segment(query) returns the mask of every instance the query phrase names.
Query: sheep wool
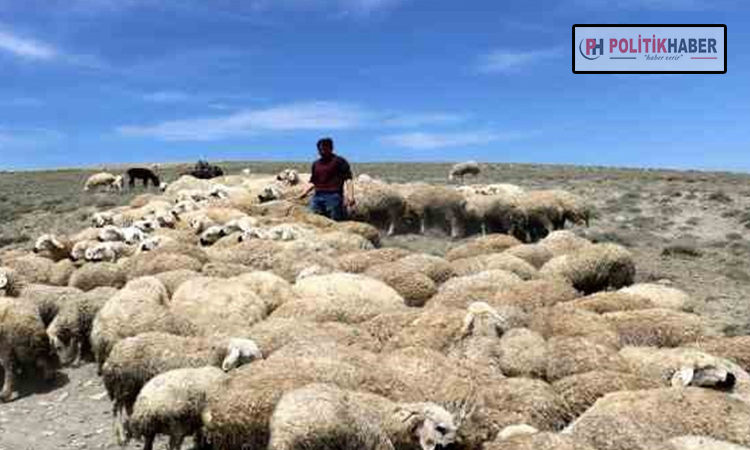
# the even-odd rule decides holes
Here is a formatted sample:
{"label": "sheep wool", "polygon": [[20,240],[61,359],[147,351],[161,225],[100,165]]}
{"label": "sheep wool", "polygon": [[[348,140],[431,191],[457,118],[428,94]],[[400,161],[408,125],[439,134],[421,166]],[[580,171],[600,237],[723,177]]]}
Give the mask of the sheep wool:
{"label": "sheep wool", "polygon": [[457,275],[462,276],[470,275],[489,270],[505,270],[514,273],[525,280],[533,279],[538,277],[537,270],[531,265],[525,261],[515,256],[505,253],[495,253],[454,260],[451,263]]}
{"label": "sheep wool", "polygon": [[390,286],[403,297],[408,306],[419,307],[423,306],[437,291],[435,284],[432,280],[421,273],[397,262],[380,264],[371,267],[365,271],[364,275],[380,280]]}
{"label": "sheep wool", "polygon": [[502,270],[491,270],[468,276],[464,276],[452,278],[439,287],[437,294],[430,299],[428,306],[440,306],[458,308],[467,308],[471,303],[479,301],[486,301],[494,297],[497,292],[511,285],[522,282],[522,279],[516,274]]}
{"label": "sheep wool", "polygon": [[527,313],[529,313],[539,308],[551,307],[557,304],[564,303],[574,300],[580,295],[566,280],[559,278],[553,279],[537,279],[504,285],[497,291],[491,300],[492,305],[518,308]]}
{"label": "sheep wool", "polygon": [[703,339],[718,336],[717,332],[707,320],[695,314],[676,311],[669,309],[647,309],[607,313],[603,315],[606,320],[618,334],[621,345],[643,346],[676,347],[695,342]]}
{"label": "sheep wool", "polygon": [[445,258],[450,261],[486,254],[502,252],[510,248],[522,244],[519,240],[511,236],[504,234],[492,234],[477,238],[467,243],[454,248],[446,253]]}
{"label": "sheep wool", "polygon": [[501,338],[499,343],[500,349],[499,367],[504,375],[511,377],[544,378],[546,372],[547,354],[546,341],[542,336],[526,328],[516,328],[508,331]]}
{"label": "sheep wool", "polygon": [[650,300],[642,296],[626,292],[624,289],[619,291],[601,292],[576,299],[571,302],[570,305],[579,308],[600,314],[613,312],[628,311],[653,308],[657,306]]}
{"label": "sheep wool", "polygon": [[454,270],[448,261],[443,258],[437,256],[426,254],[412,254],[399,259],[397,262],[413,270],[419,271],[430,278],[437,284],[441,284],[445,282],[456,275]]}
{"label": "sheep wool", "polygon": [[595,448],[586,443],[564,434],[544,432],[528,434],[513,437],[506,439],[498,439],[483,446],[483,450],[538,450],[542,449],[567,450],[595,450]]}
{"label": "sheep wool", "polygon": [[75,271],[70,278],[69,285],[84,291],[89,291],[98,287],[113,287],[118,289],[123,287],[127,281],[127,275],[124,269],[116,263],[102,262],[98,263],[86,263]]}
{"label": "sheep wool", "polygon": [[686,310],[691,303],[691,300],[687,293],[675,288],[658,284],[642,283],[629,286],[620,290],[620,292],[636,295],[650,300],[656,308],[661,308],[677,310]]}
{"label": "sheep wool", "polygon": [[506,250],[505,253],[515,256],[523,260],[532,265],[535,269],[539,269],[548,261],[554,257],[554,253],[546,247],[540,244],[524,244],[520,245],[517,245]]}
{"label": "sheep wool", "polygon": [[635,276],[636,269],[632,254],[624,248],[615,244],[594,244],[565,255],[556,257],[544,265],[540,271],[541,276],[552,277],[560,276],[570,281],[573,286],[578,290],[588,294],[611,288],[617,289],[632,284]]}

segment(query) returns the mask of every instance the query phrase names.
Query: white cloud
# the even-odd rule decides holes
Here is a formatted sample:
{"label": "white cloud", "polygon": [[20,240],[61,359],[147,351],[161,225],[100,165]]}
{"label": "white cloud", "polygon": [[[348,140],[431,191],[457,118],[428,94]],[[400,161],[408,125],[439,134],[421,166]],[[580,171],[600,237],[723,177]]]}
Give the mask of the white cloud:
{"label": "white cloud", "polygon": [[420,114],[394,114],[388,117],[383,120],[383,125],[394,127],[417,127],[429,125],[448,125],[460,123],[466,120],[465,116],[449,113],[422,113]]}
{"label": "white cloud", "polygon": [[262,132],[275,131],[318,130],[338,130],[354,128],[364,124],[366,114],[357,107],[349,104],[333,102],[310,102],[308,103],[297,103],[260,110],[246,111],[226,116],[169,121],[154,125],[138,126],[121,126],[116,130],[120,135],[136,137],[149,137],[167,141],[209,141],[254,135]]}
{"label": "white cloud", "polygon": [[6,31],[0,31],[0,50],[11,53],[16,56],[28,59],[41,60],[51,60],[59,56],[59,52],[55,48],[48,44],[31,39],[21,37]]}
{"label": "white cloud", "polygon": [[457,147],[483,145],[495,142],[515,140],[531,137],[534,133],[500,133],[488,131],[475,131],[473,132],[447,133],[433,133],[417,132],[391,135],[381,138],[381,142],[388,145],[416,150],[424,150],[451,147]]}
{"label": "white cloud", "polygon": [[500,50],[481,56],[478,66],[479,71],[483,73],[511,73],[516,72],[520,69],[531,65],[543,60],[561,56],[564,52],[560,49],[553,49],[549,50],[544,50],[525,52],[511,52]]}

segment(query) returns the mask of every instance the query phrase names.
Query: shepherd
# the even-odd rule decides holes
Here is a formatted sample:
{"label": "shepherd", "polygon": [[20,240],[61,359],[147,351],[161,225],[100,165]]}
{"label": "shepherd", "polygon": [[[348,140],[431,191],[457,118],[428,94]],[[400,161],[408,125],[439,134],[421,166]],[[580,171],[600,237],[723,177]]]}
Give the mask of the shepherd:
{"label": "shepherd", "polygon": [[312,163],[310,180],[311,186],[300,196],[300,200],[308,196],[310,192],[316,191],[309,204],[311,211],[337,221],[345,220],[347,215],[346,209],[352,207],[356,204],[354,193],[353,178],[351,169],[347,160],[341,156],[334,154],[334,144],[332,138],[322,138],[317,143],[317,147],[320,158]]}

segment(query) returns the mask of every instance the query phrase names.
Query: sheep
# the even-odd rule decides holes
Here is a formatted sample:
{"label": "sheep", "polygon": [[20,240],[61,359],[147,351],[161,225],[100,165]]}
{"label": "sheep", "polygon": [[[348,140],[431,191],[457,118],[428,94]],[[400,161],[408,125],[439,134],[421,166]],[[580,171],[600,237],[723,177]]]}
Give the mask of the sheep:
{"label": "sheep", "polygon": [[204,335],[218,334],[245,336],[249,326],[266,318],[269,312],[269,304],[259,297],[251,287],[237,279],[226,279],[203,277],[198,277],[187,281],[180,285],[172,297],[169,307],[171,313],[177,318],[191,324]]}
{"label": "sheep", "polygon": [[[470,332],[463,330],[464,320],[467,314],[465,310],[450,308],[435,307],[424,310],[417,314],[411,314],[408,310],[401,313],[403,319],[392,314],[386,314],[380,315],[391,322],[392,329],[387,333],[381,333],[379,337],[383,339],[383,350],[388,351],[412,347],[417,347],[434,350],[447,354],[451,347]],[[372,320],[365,325],[366,330],[371,328],[376,321]]]}
{"label": "sheep", "polygon": [[465,161],[467,162],[459,163],[453,165],[449,172],[448,177],[449,181],[454,181],[455,179],[459,179],[460,183],[463,184],[465,175],[477,176],[481,173],[481,169],[479,165],[476,161]]}
{"label": "sheep", "polygon": [[286,169],[276,175],[276,180],[281,182],[289,186],[293,186],[298,184],[300,182],[300,178],[299,174],[296,170],[292,169]]}
{"label": "sheep", "polygon": [[407,305],[419,307],[423,306],[437,291],[435,284],[431,279],[419,272],[397,262],[380,264],[371,267],[365,271],[364,275],[380,280],[384,282],[396,290],[404,299]]}
{"label": "sheep", "polygon": [[546,350],[547,360],[545,375],[547,381],[552,382],[573,375],[610,367],[617,362],[617,348],[610,345],[606,342],[600,342],[594,338],[583,336],[562,336],[556,337],[552,336],[548,341]]}
{"label": "sheep", "polygon": [[550,233],[538,243],[550,250],[555,257],[574,252],[588,246],[593,245],[591,242],[583,238],[579,237],[569,230],[557,230]]}
{"label": "sheep", "polygon": [[539,433],[539,430],[526,424],[519,424],[515,425],[510,425],[502,429],[498,434],[495,439],[495,441],[500,441],[510,439],[519,436],[533,435],[534,434]]}
{"label": "sheep", "polygon": [[660,385],[659,381],[636,374],[632,374],[620,371],[604,370],[597,370],[588,372],[576,374],[555,381],[552,385],[555,391],[563,398],[570,408],[573,416],[578,417],[591,407],[598,399],[612,392],[641,390],[658,388]]}
{"label": "sheep", "polygon": [[144,240],[138,244],[136,252],[147,252],[155,250],[155,249],[169,245],[170,246],[176,246],[180,245],[178,241],[172,237],[167,235],[154,235]]}
{"label": "sheep", "polygon": [[580,198],[571,193],[560,190],[548,190],[544,191],[531,191],[520,197],[521,207],[526,213],[528,230],[533,241],[546,237],[551,231],[564,229],[566,221],[570,221],[576,224],[584,224],[588,227],[591,213],[589,209]]}
{"label": "sheep", "polygon": [[625,347],[618,354],[618,358],[612,365],[614,369],[634,374],[654,381],[663,387],[671,387],[697,386],[730,392],[734,395],[746,401],[750,400],[750,375],[739,366],[728,360],[705,353],[699,350],[687,348],[671,348]]}
{"label": "sheep", "polygon": [[703,436],[683,436],[671,439],[670,438],[669,442],[663,443],[661,448],[668,450],[747,450],[748,447],[736,445],[728,442],[717,440]]}
{"label": "sheep", "polygon": [[301,317],[320,322],[327,321],[337,321],[350,324],[363,322],[380,313],[403,310],[406,308],[404,300],[394,289],[380,281],[360,275],[337,273],[328,275],[316,276],[306,278],[295,284],[293,291],[300,299],[288,302],[278,308],[274,313],[274,317],[290,318]]}
{"label": "sheep", "polygon": [[253,268],[239,264],[226,263],[222,262],[218,262],[216,263],[208,263],[203,266],[201,270],[201,275],[206,277],[217,278],[232,278],[253,271]]}
{"label": "sheep", "polygon": [[22,279],[14,269],[7,267],[0,267],[0,293],[0,297],[4,296],[11,297],[18,297],[26,284],[25,280]]}
{"label": "sheep", "polygon": [[548,261],[554,257],[553,253],[547,248],[539,244],[522,244],[510,248],[504,252],[522,259],[532,265],[534,268],[539,269]]}
{"label": "sheep", "polygon": [[547,356],[545,339],[541,335],[526,328],[516,328],[508,331],[501,336],[499,344],[500,350],[499,367],[504,375],[514,377],[543,378],[546,371]]}
{"label": "sheep", "polygon": [[225,373],[214,367],[176,369],[156,376],[143,387],[133,407],[133,413],[125,425],[128,436],[144,439],[144,450],[152,450],[156,435],[165,434],[169,436],[169,450],[180,450],[185,436],[193,436],[197,445],[202,445],[203,438],[200,432],[202,411],[205,405],[207,392],[212,389],[221,389],[228,379]]}
{"label": "sheep", "polygon": [[110,263],[114,263],[124,257],[132,256],[135,252],[135,248],[123,242],[109,241],[87,246],[84,253],[84,260],[91,262],[98,262],[105,261]]}
{"label": "sheep", "polygon": [[293,319],[270,317],[265,320],[252,325],[248,333],[259,346],[266,356],[272,354],[279,349],[287,345],[304,342],[317,342],[332,341],[351,348],[360,348],[367,351],[378,351],[382,348],[362,326],[354,326],[336,322],[315,322],[304,319]]}
{"label": "sheep", "polygon": [[530,315],[529,328],[548,339],[554,336],[561,337],[589,337],[602,344],[618,348],[620,340],[618,335],[609,322],[604,317],[592,312],[575,308],[565,304],[559,304],[552,307],[535,309]]}
{"label": "sheep", "polygon": [[620,292],[636,295],[650,300],[655,307],[677,310],[686,310],[691,304],[691,299],[686,293],[678,289],[658,284],[644,283],[640,283],[620,289]]}
{"label": "sheep", "polygon": [[45,326],[49,325],[62,307],[66,304],[74,300],[83,291],[73,287],[66,287],[52,286],[41,284],[27,284],[20,291],[18,297],[27,299],[36,306],[40,317]]}
{"label": "sheep", "polygon": [[69,282],[69,286],[77,288],[83,291],[89,291],[98,287],[108,287],[121,288],[127,283],[127,275],[121,266],[108,262],[92,263],[85,264],[76,270],[71,277]]}
{"label": "sheep", "polygon": [[293,289],[292,285],[282,278],[270,272],[260,271],[253,271],[236,276],[236,280],[252,290],[258,296],[263,300],[267,307],[270,314],[280,306],[298,298]]}
{"label": "sheep", "polygon": [[404,257],[408,256],[410,252],[406,250],[397,248],[386,247],[374,250],[351,252],[337,258],[337,264],[343,271],[353,273],[362,273],[372,266],[383,263],[394,262]]}
{"label": "sheep", "polygon": [[545,264],[539,272],[542,277],[562,277],[566,279],[578,290],[588,294],[611,288],[617,289],[632,284],[634,280],[636,269],[632,254],[620,245],[608,244],[594,244],[565,255],[556,257]]}
{"label": "sheep", "polygon": [[381,238],[380,231],[375,227],[367,223],[351,221],[336,222],[335,228],[339,231],[355,234],[363,237],[369,241],[375,248],[379,248],[381,245]]}
{"label": "sheep", "polygon": [[529,450],[544,449],[567,450],[596,450],[586,443],[570,436],[557,433],[543,432],[525,432],[502,440],[499,436],[496,440],[486,444],[481,448],[484,450]]}
{"label": "sheep", "polygon": [[54,270],[55,264],[52,260],[34,255],[27,254],[7,261],[6,266],[14,270],[18,277],[26,282],[30,283],[49,284],[50,275]]}
{"label": "sheep", "polygon": [[406,209],[406,204],[402,195],[392,186],[386,184],[376,183],[362,183],[354,182],[355,190],[357,193],[357,203],[350,209],[349,214],[351,219],[368,223],[375,226],[381,230],[385,230],[387,236],[391,236],[395,234],[404,216]]}
{"label": "sheep", "polygon": [[279,399],[270,420],[270,439],[268,448],[272,450],[295,450],[328,443],[341,446],[375,450],[385,450],[397,448],[419,448],[429,450],[450,445],[456,440],[457,428],[452,415],[439,405],[432,403],[396,404],[386,398],[362,392],[345,390],[326,384],[313,384],[288,392]]}
{"label": "sheep", "polygon": [[500,233],[512,235],[524,241],[528,240],[526,229],[526,213],[521,207],[518,196],[512,194],[478,195],[471,194],[466,197],[465,211],[466,227],[467,232],[472,233],[480,232],[484,236],[490,233]]}
{"label": "sheep", "polygon": [[71,259],[63,259],[54,264],[50,273],[48,281],[50,285],[59,286],[67,286],[73,274],[77,270],[77,265]]}
{"label": "sheep", "polygon": [[92,216],[91,221],[93,226],[97,228],[102,228],[107,225],[115,225],[115,216],[113,212],[107,211],[97,212]]}
{"label": "sheep", "polygon": [[554,279],[535,279],[504,285],[496,292],[490,300],[493,305],[500,306],[520,308],[523,312],[529,313],[538,308],[551,307],[559,303],[571,302],[579,296],[578,292],[566,281],[562,279],[556,278]]}
{"label": "sheep", "polygon": [[438,293],[431,298],[428,304],[431,306],[442,306],[458,308],[467,308],[471,302],[478,301],[486,301],[490,298],[497,292],[507,286],[522,282],[522,279],[514,273],[502,270],[491,270],[468,276],[456,277],[452,278],[438,288]]}
{"label": "sheep", "polygon": [[502,252],[510,248],[522,244],[519,240],[511,236],[503,234],[492,234],[480,237],[452,249],[446,253],[445,258],[450,261],[477,256],[485,254],[496,253]]}
{"label": "sheep", "polygon": [[71,250],[70,257],[72,261],[77,261],[84,260],[85,258],[86,251],[90,248],[100,244],[100,241],[96,240],[84,240],[76,242]]}
{"label": "sheep", "polygon": [[656,306],[650,299],[629,293],[622,289],[618,291],[601,292],[587,296],[581,297],[570,302],[571,306],[591,311],[600,314],[615,312],[655,308]]}
{"label": "sheep", "polygon": [[607,313],[602,316],[618,334],[620,343],[624,345],[654,346],[663,347],[676,347],[701,340],[705,338],[716,337],[718,333],[704,318],[694,314],[681,312],[668,309],[653,308],[649,309],[627,311]]}
{"label": "sheep", "polygon": [[674,437],[697,434],[746,446],[750,444],[750,404],[713,390],[694,388],[676,389],[664,388],[648,390],[615,392],[600,399],[564,432],[573,437],[587,442],[596,449],[620,450],[642,450],[663,448],[662,443]]}
{"label": "sheep", "polygon": [[719,337],[708,339],[703,339],[695,343],[689,344],[689,346],[719,357],[725,358],[734,362],[740,366],[746,371],[750,371],[750,354],[747,349],[750,349],[750,336],[736,336],[734,337]]}
{"label": "sheep", "polygon": [[37,254],[48,257],[54,261],[57,262],[61,260],[70,258],[70,254],[73,246],[73,243],[67,239],[59,238],[51,234],[43,234],[36,240],[33,251]]}
{"label": "sheep", "polygon": [[16,388],[18,372],[22,372],[27,376],[40,372],[45,380],[53,378],[58,367],[58,363],[45,332],[44,325],[33,303],[20,299],[0,297],[0,361],[4,374],[3,388],[0,392],[0,402],[9,402],[18,398],[19,394]]}
{"label": "sheep", "polygon": [[190,255],[170,252],[171,248],[166,247],[148,252],[138,254],[126,260],[121,264],[123,269],[127,275],[129,280],[144,276],[152,276],[164,272],[182,269],[198,272],[202,269],[203,263]]}
{"label": "sheep", "polygon": [[445,282],[456,275],[455,271],[447,260],[437,256],[426,254],[412,254],[397,260],[398,263],[411,269],[419,271],[431,279],[437,284],[441,284]]}
{"label": "sheep", "polygon": [[201,276],[198,272],[187,269],[179,269],[171,271],[163,272],[153,276],[156,278],[167,288],[168,297],[171,298],[181,284],[189,280]]}
{"label": "sheep", "polygon": [[121,192],[123,188],[123,178],[120,174],[116,176],[110,173],[102,172],[90,176],[86,181],[84,187],[84,191],[86,192],[103,187],[109,192],[114,189]]}
{"label": "sheep", "polygon": [[159,280],[153,277],[144,277],[130,281],[115,295],[107,301],[95,317],[91,332],[91,347],[100,373],[105,362],[111,350],[117,342],[125,338],[150,331],[159,331],[182,335],[196,334],[197,330],[189,323],[178,319],[170,311],[166,305],[168,298],[166,289]]}
{"label": "sheep", "polygon": [[109,287],[101,287],[85,293],[73,294],[69,300],[61,304],[57,313],[47,327],[47,334],[54,349],[62,365],[71,365],[76,366],[81,362],[83,357],[91,354],[90,343],[89,339],[94,318],[98,312],[110,298],[117,293],[116,289]]}
{"label": "sheep", "polygon": [[244,351],[246,358],[236,358],[232,353],[249,347],[257,350],[257,346],[253,341],[242,339],[186,337],[160,332],[145,332],[121,340],[113,347],[109,356],[101,368],[101,375],[109,397],[113,402],[113,410],[117,437],[120,442],[125,441],[123,428],[126,417],[130,417],[133,412],[133,406],[142,387],[155,376],[176,369],[210,366],[230,370],[263,356],[259,351],[251,355]]}
{"label": "sheep", "polygon": [[428,226],[444,230],[452,238],[462,237],[465,233],[463,226],[466,201],[461,194],[447,187],[420,183],[408,188],[409,192],[405,195],[406,207],[406,212],[409,217],[415,219],[418,224],[418,232],[424,235]]}
{"label": "sheep", "polygon": [[524,280],[529,280],[538,277],[538,272],[532,265],[521,259],[512,255],[505,253],[497,253],[493,254],[486,254],[460,259],[454,260],[450,263],[458,276],[464,276],[471,275],[491,270],[503,270],[514,273]]}

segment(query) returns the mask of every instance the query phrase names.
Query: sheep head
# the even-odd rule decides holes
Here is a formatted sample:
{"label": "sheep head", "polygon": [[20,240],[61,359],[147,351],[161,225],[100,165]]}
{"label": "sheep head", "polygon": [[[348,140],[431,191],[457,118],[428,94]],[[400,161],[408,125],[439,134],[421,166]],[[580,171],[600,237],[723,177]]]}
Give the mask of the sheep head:
{"label": "sheep head", "polygon": [[71,328],[63,323],[59,314],[52,322],[47,329],[47,334],[54,350],[60,362],[63,366],[67,366],[73,364],[79,359],[81,350],[81,343]]}
{"label": "sheep head", "polygon": [[52,234],[44,234],[38,238],[33,249],[34,253],[39,253],[45,251],[49,251],[62,250],[64,247],[63,243],[59,240]]}
{"label": "sheep head", "polygon": [[736,375],[724,368],[713,365],[704,365],[699,367],[686,366],[676,371],[672,376],[671,383],[672,387],[685,387],[690,386],[710,388],[727,391],[732,389],[736,383]]}
{"label": "sheep head", "polygon": [[[507,320],[502,316],[491,306],[484,302],[474,302],[469,305],[467,314],[464,319],[463,326],[461,330],[461,336],[465,337],[471,334],[476,334],[481,329],[481,334],[494,334],[498,336],[502,335],[507,328]],[[484,326],[478,326],[481,319]]]}
{"label": "sheep head", "polygon": [[214,244],[220,239],[225,236],[223,227],[219,226],[211,226],[201,233],[200,237],[200,241],[201,245],[205,246],[209,246]]}
{"label": "sheep head", "polygon": [[94,214],[92,218],[92,223],[95,227],[100,228],[104,227],[105,225],[109,225],[113,224],[114,220],[113,214],[108,212],[100,212]]}
{"label": "sheep head", "polygon": [[140,252],[145,252],[154,250],[160,246],[162,240],[159,236],[155,236],[145,240],[140,243],[138,248]]}
{"label": "sheep head", "polygon": [[8,270],[6,269],[0,269],[0,290],[4,290],[5,289],[9,286],[10,282],[10,274]]}
{"label": "sheep head", "polygon": [[222,363],[222,369],[226,372],[257,359],[262,359],[263,356],[261,351],[255,342],[249,339],[232,338],[229,341],[227,348],[227,355]]}
{"label": "sheep head", "polygon": [[432,403],[422,403],[418,404],[412,404],[402,405],[398,407],[395,413],[410,438],[418,440],[420,447],[424,450],[433,450],[438,446],[443,447],[447,446],[455,442],[457,434],[457,429],[452,416],[448,411],[436,404]]}
{"label": "sheep head", "polygon": [[260,194],[258,195],[258,199],[263,203],[276,200],[280,200],[282,196],[282,192],[277,186],[273,185],[268,185],[262,189]]}
{"label": "sheep head", "polygon": [[131,245],[141,241],[145,239],[145,233],[140,229],[135,226],[125,228],[121,230],[123,239],[127,244]]}
{"label": "sheep head", "polygon": [[164,182],[161,182],[159,186],[159,190],[162,192],[165,192],[168,186],[168,183]]}
{"label": "sheep head", "polygon": [[120,228],[110,225],[106,225],[98,234],[98,240],[105,242],[115,241],[119,241],[123,240],[123,234]]}

